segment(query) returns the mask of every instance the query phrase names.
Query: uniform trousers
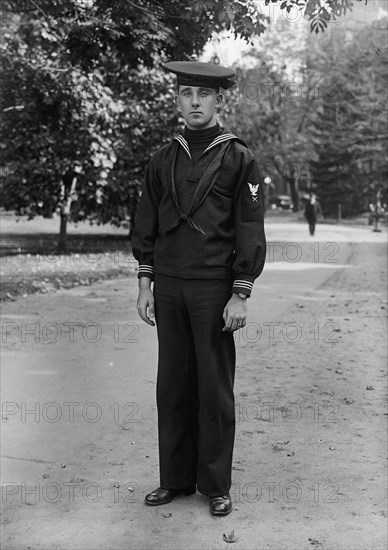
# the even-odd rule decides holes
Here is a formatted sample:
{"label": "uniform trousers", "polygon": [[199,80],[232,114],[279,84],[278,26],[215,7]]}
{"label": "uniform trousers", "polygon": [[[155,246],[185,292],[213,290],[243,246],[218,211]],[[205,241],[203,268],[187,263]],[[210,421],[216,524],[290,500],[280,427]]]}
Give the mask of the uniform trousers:
{"label": "uniform trousers", "polygon": [[221,332],[224,325],[222,316],[224,308],[231,296],[232,280],[184,279],[156,274],[154,282],[155,315],[159,345],[157,384],[158,431],[159,443],[160,486],[167,489],[183,488],[196,484],[198,491],[207,496],[217,496],[227,494],[231,486],[231,475],[235,428],[234,387],[235,363],[235,346],[232,332]]}

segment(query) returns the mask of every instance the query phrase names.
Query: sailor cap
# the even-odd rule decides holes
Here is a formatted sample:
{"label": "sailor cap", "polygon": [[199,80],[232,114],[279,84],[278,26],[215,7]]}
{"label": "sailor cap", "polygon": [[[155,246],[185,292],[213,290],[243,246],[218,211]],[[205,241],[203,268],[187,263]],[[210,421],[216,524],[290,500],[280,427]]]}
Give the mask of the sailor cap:
{"label": "sailor cap", "polygon": [[175,61],[166,63],[162,66],[168,71],[174,73],[177,77],[178,85],[182,85],[200,87],[207,87],[216,88],[220,87],[227,89],[234,85],[234,81],[229,80],[235,76],[234,71],[222,66],[213,64],[193,61]]}

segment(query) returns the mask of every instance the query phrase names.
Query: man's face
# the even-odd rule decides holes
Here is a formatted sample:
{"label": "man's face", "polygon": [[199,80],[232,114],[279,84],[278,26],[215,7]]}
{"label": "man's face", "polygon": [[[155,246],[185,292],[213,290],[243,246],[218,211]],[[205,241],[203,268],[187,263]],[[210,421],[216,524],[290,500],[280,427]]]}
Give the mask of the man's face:
{"label": "man's face", "polygon": [[219,107],[222,103],[223,96],[216,89],[203,87],[193,87],[180,85],[178,93],[175,99],[177,104],[180,109],[189,129],[204,129],[213,126],[216,122],[216,107]]}

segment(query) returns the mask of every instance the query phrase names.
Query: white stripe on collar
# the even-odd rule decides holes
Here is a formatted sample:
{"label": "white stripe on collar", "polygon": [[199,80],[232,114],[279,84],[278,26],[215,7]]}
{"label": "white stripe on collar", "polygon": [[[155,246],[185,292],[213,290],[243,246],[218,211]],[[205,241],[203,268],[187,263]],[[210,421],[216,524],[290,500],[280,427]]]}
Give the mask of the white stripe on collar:
{"label": "white stripe on collar", "polygon": [[[234,138],[236,137],[233,134],[229,133],[225,134],[222,134],[216,137],[203,152],[201,156],[208,151],[219,144]],[[181,135],[179,135],[174,137],[183,147],[188,155],[189,155],[190,159],[192,159],[190,152],[189,145],[185,138]]]}
{"label": "white stripe on collar", "polygon": [[188,143],[182,135],[177,135],[179,136],[174,137],[183,147],[187,154],[189,155],[190,159],[192,159]]}
{"label": "white stripe on collar", "polygon": [[234,138],[235,137],[233,134],[227,133],[229,134],[224,134],[220,135],[214,139],[204,151],[202,154],[206,153],[208,151],[220,143],[227,141]]}

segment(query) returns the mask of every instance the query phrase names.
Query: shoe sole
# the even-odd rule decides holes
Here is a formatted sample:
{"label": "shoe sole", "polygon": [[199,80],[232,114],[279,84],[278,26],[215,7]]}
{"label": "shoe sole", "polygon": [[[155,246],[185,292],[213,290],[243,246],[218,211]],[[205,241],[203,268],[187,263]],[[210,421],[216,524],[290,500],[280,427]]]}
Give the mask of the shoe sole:
{"label": "shoe sole", "polygon": [[145,498],[144,503],[150,506],[157,506],[167,504],[173,501],[176,497],[181,496],[189,496],[196,493],[196,489],[189,489],[191,490],[183,491],[175,496],[169,500],[166,500],[162,502],[151,502],[146,500]]}
{"label": "shoe sole", "polygon": [[171,502],[172,502],[173,499],[170,500],[161,502],[150,502],[146,500],[145,499],[144,503],[150,506],[157,506],[167,504]]}
{"label": "shoe sole", "polygon": [[233,509],[228,510],[230,511],[222,512],[214,512],[212,511],[210,512],[212,516],[225,516],[229,515],[232,511]]}

